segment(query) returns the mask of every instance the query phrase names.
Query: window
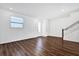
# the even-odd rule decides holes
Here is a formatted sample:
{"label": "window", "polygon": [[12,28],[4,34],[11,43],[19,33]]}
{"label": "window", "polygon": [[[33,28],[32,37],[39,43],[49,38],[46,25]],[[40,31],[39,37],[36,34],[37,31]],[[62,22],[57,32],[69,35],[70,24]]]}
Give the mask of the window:
{"label": "window", "polygon": [[10,23],[10,27],[13,28],[23,28],[24,23],[23,18],[12,16],[11,15]]}

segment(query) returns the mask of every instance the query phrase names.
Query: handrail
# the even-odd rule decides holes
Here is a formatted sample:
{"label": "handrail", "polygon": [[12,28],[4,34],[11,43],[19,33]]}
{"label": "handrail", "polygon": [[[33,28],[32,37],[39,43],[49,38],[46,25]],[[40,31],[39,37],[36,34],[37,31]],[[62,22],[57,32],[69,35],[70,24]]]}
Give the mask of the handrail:
{"label": "handrail", "polygon": [[67,27],[68,28],[62,29],[62,46],[63,48],[63,44],[64,36],[64,31],[67,30],[72,27],[79,23],[79,21],[78,21],[74,23]]}
{"label": "handrail", "polygon": [[67,30],[72,27],[79,23],[79,21],[76,22],[64,29],[65,30]]}

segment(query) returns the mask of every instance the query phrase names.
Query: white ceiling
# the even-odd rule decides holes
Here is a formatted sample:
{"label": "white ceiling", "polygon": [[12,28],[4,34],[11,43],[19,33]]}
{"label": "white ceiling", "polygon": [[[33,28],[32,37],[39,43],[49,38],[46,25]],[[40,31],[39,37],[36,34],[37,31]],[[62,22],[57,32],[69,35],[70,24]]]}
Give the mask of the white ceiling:
{"label": "white ceiling", "polygon": [[75,10],[79,8],[79,4],[77,3],[72,4],[74,3],[67,4],[69,3],[62,3],[64,4],[60,3],[0,3],[0,7],[7,9],[12,8],[14,8],[11,10],[22,13],[28,16],[39,18],[52,19],[50,18],[58,17],[58,16],[63,14],[67,12]]}

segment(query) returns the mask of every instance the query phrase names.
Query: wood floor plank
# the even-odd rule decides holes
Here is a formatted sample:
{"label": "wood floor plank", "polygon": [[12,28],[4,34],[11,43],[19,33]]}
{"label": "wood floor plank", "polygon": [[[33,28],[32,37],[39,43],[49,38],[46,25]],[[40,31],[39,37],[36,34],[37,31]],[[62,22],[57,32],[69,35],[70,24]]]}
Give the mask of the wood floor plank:
{"label": "wood floor plank", "polygon": [[62,45],[62,38],[57,37],[53,37],[49,36],[47,37],[40,37],[28,39],[26,39],[19,41],[8,43],[4,44],[0,44],[0,56],[79,56],[79,43],[72,42],[68,41],[64,41],[63,48]]}

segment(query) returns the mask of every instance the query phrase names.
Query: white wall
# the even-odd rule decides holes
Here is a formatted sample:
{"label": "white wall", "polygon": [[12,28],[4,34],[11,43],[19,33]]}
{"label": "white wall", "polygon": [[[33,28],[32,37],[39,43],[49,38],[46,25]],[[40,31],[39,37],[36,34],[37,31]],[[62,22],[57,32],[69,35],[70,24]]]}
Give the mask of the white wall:
{"label": "white wall", "polygon": [[[28,17],[27,16],[24,16],[17,13],[11,12],[6,10],[2,10],[2,9],[0,9],[0,45],[1,43],[13,42],[13,41],[22,40],[22,39],[33,38],[33,37],[41,36],[43,33],[42,33],[42,30],[44,31],[45,30],[44,28],[42,29],[42,28],[40,28],[40,32],[38,31],[38,23],[41,23],[42,25],[43,22],[42,19],[41,20],[36,18]],[[11,29],[9,25],[10,16],[18,16],[18,17],[23,17],[24,18],[24,28],[23,29]],[[45,23],[43,24],[43,26],[41,25],[43,27],[45,26]],[[44,29],[44,30],[43,29]]]}
{"label": "white wall", "polygon": [[66,40],[79,42],[79,24],[76,24],[76,26],[74,26],[68,30],[66,31],[65,32],[65,38],[64,39]]}
{"label": "white wall", "polygon": [[[57,37],[62,37],[62,28],[65,28],[72,24],[75,22],[79,20],[79,16],[78,15],[79,15],[79,12],[77,12],[70,15],[69,17],[62,17],[62,18],[58,18],[58,19],[51,19],[51,20],[49,20],[49,26],[48,27],[49,29],[48,29],[48,34],[49,36],[57,36]],[[74,28],[74,27],[72,28],[73,29],[73,31],[70,30],[70,31],[65,31],[65,33],[70,33],[70,35],[67,34],[65,34],[65,40],[69,40],[69,41],[76,41],[76,42],[79,42],[79,36],[78,35],[79,35],[79,26],[78,26],[79,24]],[[72,32],[74,31],[74,33],[71,33]],[[76,28],[76,29],[75,28]],[[75,30],[74,30],[75,29]]]}
{"label": "white wall", "polygon": [[42,32],[41,30],[42,36],[47,36],[48,32],[47,34],[47,30],[48,20],[47,19],[43,19],[42,22],[41,26],[42,24],[41,28],[42,26]]}
{"label": "white wall", "polygon": [[[78,17],[79,13],[79,12],[71,14],[69,17],[60,18],[56,19],[49,19],[51,20],[47,19],[41,19],[29,17],[16,13],[5,10],[0,9],[0,44],[3,43],[11,42],[19,40],[31,38],[39,36],[54,36],[61,37],[62,35],[62,28],[65,28],[75,22],[79,20],[79,15]],[[11,29],[9,25],[10,16],[14,16],[23,17],[24,19],[24,29]],[[69,35],[65,34],[65,40],[67,40],[79,42],[79,38],[78,40],[79,36],[78,37],[79,30],[77,30],[79,27],[78,25],[78,28],[77,26],[75,30],[75,27],[73,30],[75,31],[73,33]],[[70,32],[66,31],[66,33],[70,33],[73,31],[68,31]],[[40,27],[39,25],[40,23]]]}

